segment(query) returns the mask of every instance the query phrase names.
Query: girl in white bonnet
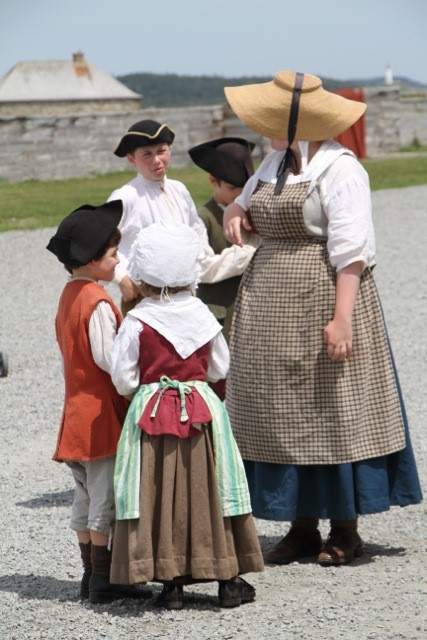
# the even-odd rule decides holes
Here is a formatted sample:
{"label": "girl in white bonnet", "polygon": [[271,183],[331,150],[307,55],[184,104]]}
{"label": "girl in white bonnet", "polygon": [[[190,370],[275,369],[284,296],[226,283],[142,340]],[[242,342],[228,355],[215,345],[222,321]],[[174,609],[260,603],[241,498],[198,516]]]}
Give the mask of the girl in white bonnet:
{"label": "girl in white bonnet", "polygon": [[171,222],[154,224],[140,231],[133,245],[129,262],[132,281],[139,282],[145,297],[125,318],[110,355],[112,380],[121,395],[134,396],[126,419],[118,449],[115,479],[117,518],[112,561],[112,579],[119,584],[134,584],[149,581],[161,582],[164,588],[155,603],[168,609],[180,609],[184,606],[183,584],[219,580],[219,606],[230,607],[254,600],[256,590],[238,575],[263,570],[263,561],[252,515],[245,473],[224,405],[208,384],[226,377],[229,364],[228,350],[220,325],[204,303],[193,295],[197,277],[197,267],[200,245],[197,233],[187,225]]}

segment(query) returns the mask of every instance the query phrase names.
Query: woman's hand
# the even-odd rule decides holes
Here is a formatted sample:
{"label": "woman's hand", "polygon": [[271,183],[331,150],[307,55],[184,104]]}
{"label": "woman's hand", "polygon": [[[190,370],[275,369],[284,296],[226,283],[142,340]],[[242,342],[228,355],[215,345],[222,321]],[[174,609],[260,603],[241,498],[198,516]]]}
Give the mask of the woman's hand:
{"label": "woman's hand", "polygon": [[360,279],[363,268],[363,264],[360,260],[348,265],[337,272],[336,281],[336,295],[334,317],[326,326],[324,330],[323,340],[327,347],[328,356],[334,361],[340,362],[350,358],[352,354],[352,318],[360,284]]}
{"label": "woman's hand", "polygon": [[327,346],[327,351],[328,355],[333,361],[340,362],[350,358],[352,354],[352,324],[351,319],[346,319],[342,318],[338,319],[334,319],[328,323],[324,329],[324,342]]}
{"label": "woman's hand", "polygon": [[252,228],[242,207],[236,203],[232,203],[227,206],[224,212],[223,225],[224,236],[231,242],[243,248],[244,240],[247,241]]}

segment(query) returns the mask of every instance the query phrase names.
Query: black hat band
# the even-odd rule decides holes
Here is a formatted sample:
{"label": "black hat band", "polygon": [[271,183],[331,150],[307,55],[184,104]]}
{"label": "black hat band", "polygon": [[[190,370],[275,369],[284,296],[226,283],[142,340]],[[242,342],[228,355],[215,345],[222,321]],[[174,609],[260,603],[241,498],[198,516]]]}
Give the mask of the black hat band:
{"label": "black hat band", "polygon": [[274,195],[280,195],[284,185],[291,170],[296,170],[297,164],[296,158],[291,146],[294,140],[297,124],[300,98],[301,94],[304,75],[303,73],[297,72],[292,97],[288,126],[288,147],[277,171],[277,180],[274,191]]}

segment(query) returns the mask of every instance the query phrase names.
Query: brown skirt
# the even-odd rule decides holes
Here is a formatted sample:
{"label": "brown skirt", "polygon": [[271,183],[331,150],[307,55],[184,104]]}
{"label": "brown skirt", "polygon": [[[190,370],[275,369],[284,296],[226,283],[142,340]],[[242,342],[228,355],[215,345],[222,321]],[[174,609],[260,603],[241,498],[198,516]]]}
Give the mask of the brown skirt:
{"label": "brown skirt", "polygon": [[141,435],[141,466],[140,519],[116,521],[110,581],[120,584],[133,584],[149,581],[166,581],[178,578],[187,583],[208,580],[226,580],[242,573],[263,571],[264,565],[252,514],[223,518],[219,500],[210,427],[203,427],[201,433],[185,439],[180,439],[172,435],[155,436]]}

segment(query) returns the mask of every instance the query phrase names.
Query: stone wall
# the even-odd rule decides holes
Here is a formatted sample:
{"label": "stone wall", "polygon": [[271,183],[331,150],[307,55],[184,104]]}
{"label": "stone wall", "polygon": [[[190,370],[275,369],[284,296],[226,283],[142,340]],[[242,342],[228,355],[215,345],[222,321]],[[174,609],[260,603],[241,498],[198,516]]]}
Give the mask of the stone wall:
{"label": "stone wall", "polygon": [[[132,123],[140,119],[151,118],[166,123],[176,132],[171,165],[177,168],[192,165],[187,150],[192,146],[206,140],[228,135],[248,138],[257,144],[254,154],[256,160],[261,159],[269,150],[268,141],[255,134],[239,121],[227,106],[214,106],[173,109],[144,109],[135,112],[61,115],[26,117],[0,115],[0,180],[11,181],[58,179],[86,176],[91,174],[127,170],[128,166],[126,160],[115,157],[113,151],[122,135]],[[368,107],[366,114],[366,141],[367,155],[371,157],[399,149],[402,145],[411,144],[415,137],[423,144],[427,144],[427,99],[425,93],[414,96],[401,96],[398,87],[379,87],[365,90]]]}
{"label": "stone wall", "polygon": [[137,120],[148,118],[167,123],[176,133],[173,150],[171,166],[178,168],[189,166],[191,161],[187,151],[192,146],[206,140],[229,135],[245,135],[258,144],[256,159],[265,154],[264,142],[259,136],[248,130],[233,116],[227,115],[224,106],[198,107],[182,109],[149,109],[119,114],[113,113],[93,115],[76,115],[25,117],[0,117],[0,179],[13,182],[34,179],[40,180],[79,177],[97,173],[105,173],[130,169],[126,159],[118,158],[112,153],[124,132]]}
{"label": "stone wall", "polygon": [[396,86],[385,86],[376,88],[365,88],[365,98],[367,105],[367,109],[365,113],[365,134],[366,152],[368,157],[374,156],[399,149],[400,145],[400,130],[401,114],[399,98],[399,88]]}
{"label": "stone wall", "polygon": [[400,145],[403,146],[411,145],[415,140],[422,144],[427,144],[427,92],[423,91],[415,92],[404,92],[399,97],[401,118],[400,123]]}

